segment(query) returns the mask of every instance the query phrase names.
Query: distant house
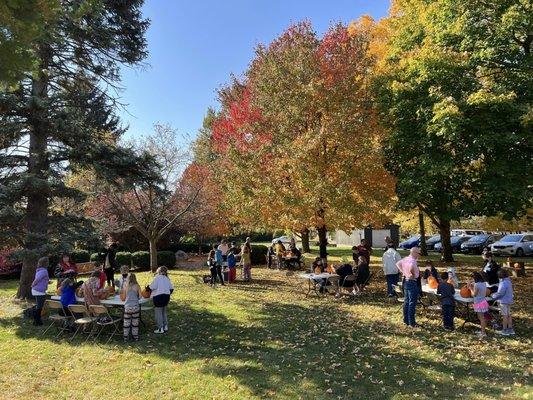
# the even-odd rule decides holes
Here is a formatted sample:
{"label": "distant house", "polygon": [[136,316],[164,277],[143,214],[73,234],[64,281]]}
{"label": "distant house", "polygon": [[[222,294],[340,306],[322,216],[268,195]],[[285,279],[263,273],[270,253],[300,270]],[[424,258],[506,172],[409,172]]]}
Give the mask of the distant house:
{"label": "distant house", "polygon": [[373,229],[371,226],[364,229],[354,229],[350,232],[346,232],[339,230],[330,233],[331,241],[336,243],[337,245],[356,246],[360,244],[362,239],[366,239],[371,246],[377,248],[384,248],[386,245],[385,239],[388,235],[397,246],[399,243],[399,226],[394,224],[384,225],[383,229]]}

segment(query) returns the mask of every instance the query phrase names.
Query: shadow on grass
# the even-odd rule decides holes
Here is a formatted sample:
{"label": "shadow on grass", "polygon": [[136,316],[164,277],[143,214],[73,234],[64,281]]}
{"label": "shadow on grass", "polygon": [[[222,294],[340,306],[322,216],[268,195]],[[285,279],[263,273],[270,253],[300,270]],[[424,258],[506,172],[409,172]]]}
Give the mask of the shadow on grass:
{"label": "shadow on grass", "polygon": [[[462,391],[458,384],[464,382],[463,388],[470,387],[470,392],[491,397],[498,397],[504,393],[503,387],[514,384],[507,369],[491,366],[489,372],[485,363],[477,360],[444,362],[420,357],[416,349],[391,349],[384,344],[392,340],[414,339],[419,334],[421,342],[427,343],[435,333],[403,331],[397,327],[383,322],[379,333],[374,327],[327,308],[311,308],[298,305],[271,301],[262,303],[246,323],[230,319],[226,315],[203,308],[180,304],[169,309],[171,332],[163,336],[144,335],[143,341],[128,349],[144,355],[156,354],[177,363],[199,360],[205,361],[199,372],[223,378],[229,375],[236,377],[241,385],[258,397],[318,398],[334,398],[389,398],[396,393],[416,393],[433,398],[435,394],[431,384],[438,375],[438,392],[455,398]],[[31,338],[55,342],[52,335],[40,336],[41,330],[17,317],[0,319],[0,326],[15,330],[15,335],[22,339]],[[77,347],[84,339],[71,341],[60,341],[61,345]],[[487,380],[498,379],[499,388],[489,388],[486,384]],[[447,379],[453,373],[455,380]]]}

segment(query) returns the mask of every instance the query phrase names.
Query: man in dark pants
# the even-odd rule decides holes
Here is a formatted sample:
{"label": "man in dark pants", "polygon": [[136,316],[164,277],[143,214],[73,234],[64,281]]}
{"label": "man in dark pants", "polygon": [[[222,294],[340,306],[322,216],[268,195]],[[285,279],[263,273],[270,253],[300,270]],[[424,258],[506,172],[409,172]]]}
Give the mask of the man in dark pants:
{"label": "man in dark pants", "polygon": [[104,265],[104,272],[106,276],[107,285],[115,287],[114,280],[114,270],[116,267],[116,254],[118,246],[114,241],[105,252]]}

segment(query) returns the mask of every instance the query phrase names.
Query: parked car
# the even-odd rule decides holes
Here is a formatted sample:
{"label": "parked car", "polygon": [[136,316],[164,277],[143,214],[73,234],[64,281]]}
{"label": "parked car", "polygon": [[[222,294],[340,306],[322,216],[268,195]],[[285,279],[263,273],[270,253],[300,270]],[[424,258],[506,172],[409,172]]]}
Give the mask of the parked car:
{"label": "parked car", "polygon": [[272,244],[276,244],[279,240],[280,241],[284,244],[290,244],[292,237],[290,236],[281,236],[277,238],[275,238],[272,240]]}
{"label": "parked car", "polygon": [[441,239],[440,234],[439,234],[431,236],[429,239],[426,240],[426,248],[429,252],[430,251],[434,250],[435,245],[441,241]]}
{"label": "parked car", "polygon": [[420,245],[420,235],[415,235],[404,241],[399,244],[399,248],[404,249],[410,249],[414,247],[416,247]]}
{"label": "parked car", "polygon": [[490,247],[494,243],[501,239],[502,235],[483,234],[481,235],[477,235],[472,237],[467,241],[461,244],[461,252],[466,254],[470,253],[477,254],[481,254],[485,247]]}
{"label": "parked car", "polygon": [[[461,252],[461,244],[467,241],[472,237],[470,236],[452,236],[450,240],[453,253],[457,253]],[[442,251],[442,242],[438,242],[434,247],[434,250],[440,252]]]}
{"label": "parked car", "polygon": [[452,229],[451,232],[451,236],[473,236],[485,234],[488,232],[482,230],[462,229]]}
{"label": "parked car", "polygon": [[513,234],[507,235],[502,238],[498,241],[491,245],[491,250],[493,254],[498,255],[513,255],[519,257],[530,254],[533,254],[533,234]]}

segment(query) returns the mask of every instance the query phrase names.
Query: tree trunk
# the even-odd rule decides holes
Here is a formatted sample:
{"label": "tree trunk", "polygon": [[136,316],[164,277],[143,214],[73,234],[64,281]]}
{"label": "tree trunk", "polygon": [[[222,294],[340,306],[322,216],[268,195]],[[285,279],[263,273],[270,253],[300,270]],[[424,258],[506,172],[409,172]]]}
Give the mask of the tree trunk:
{"label": "tree trunk", "polygon": [[302,252],[305,253],[310,253],[310,248],[309,237],[309,233],[310,235],[309,229],[306,228],[300,232],[302,245]]}
{"label": "tree trunk", "polygon": [[327,230],[325,225],[320,226],[322,227],[317,227],[318,234],[319,240],[319,255],[326,264],[327,260]]}
{"label": "tree trunk", "polygon": [[149,243],[150,263],[150,268],[153,273],[155,273],[158,267],[157,256],[157,240],[153,238],[151,238],[150,240],[149,238]]}
{"label": "tree trunk", "polygon": [[442,260],[448,262],[454,262],[453,255],[451,246],[450,233],[450,220],[444,220],[439,218],[439,222],[438,226],[441,237],[442,253]]}
{"label": "tree trunk", "polygon": [[[48,177],[49,164],[47,154],[46,110],[41,109],[39,101],[47,97],[48,78],[42,73],[32,81],[32,95],[34,99],[30,104],[29,129],[28,175],[26,212],[24,221],[25,227],[24,249],[26,250],[24,257],[17,295],[18,299],[25,299],[32,298],[31,287],[35,272],[37,259],[44,255],[47,236],[48,197],[48,184],[44,182]],[[43,62],[41,66],[47,66]]]}
{"label": "tree trunk", "polygon": [[428,255],[427,251],[425,233],[425,229],[424,216],[422,211],[419,207],[418,214],[420,230],[420,253],[423,257]]}

